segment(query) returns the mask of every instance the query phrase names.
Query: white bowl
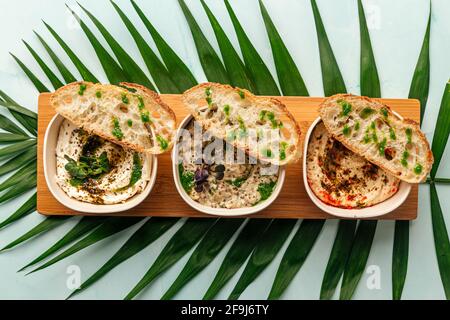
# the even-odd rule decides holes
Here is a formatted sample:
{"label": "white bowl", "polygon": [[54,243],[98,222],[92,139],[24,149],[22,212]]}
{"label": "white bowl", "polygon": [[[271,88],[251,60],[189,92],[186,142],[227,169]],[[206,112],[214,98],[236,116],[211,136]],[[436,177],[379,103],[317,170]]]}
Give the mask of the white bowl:
{"label": "white bowl", "polygon": [[58,114],[53,117],[47,128],[44,139],[43,154],[44,173],[47,185],[52,194],[60,203],[69,208],[76,211],[88,213],[105,214],[115,213],[128,210],[140,204],[150,193],[155,183],[157,170],[157,160],[156,156],[149,156],[151,161],[150,164],[152,167],[150,179],[143,191],[129,199],[126,202],[117,204],[94,204],[80,201],[70,197],[60,188],[56,181],[56,151],[55,153],[59,133],[59,129],[64,119],[65,118]]}
{"label": "white bowl", "polygon": [[[200,204],[192,199],[185,191],[181,184],[179,175],[178,164],[178,148],[176,143],[172,151],[172,164],[174,181],[179,194],[187,204],[196,210],[211,215],[228,217],[233,216],[237,216],[250,215],[258,212],[268,207],[278,196],[282,188],[285,178],[285,169],[283,166],[279,167],[279,171],[277,183],[270,197],[257,205],[250,207],[229,209],[225,208],[214,208]],[[177,133],[176,140],[174,141],[178,142],[182,129],[194,118],[189,114],[181,123]]]}
{"label": "white bowl", "polygon": [[399,186],[399,190],[392,196],[388,199],[382,202],[372,206],[363,208],[347,209],[332,206],[325,203],[318,198],[311,189],[307,180],[307,154],[310,137],[313,130],[317,124],[322,120],[319,116],[311,125],[307,133],[305,138],[303,160],[303,179],[305,188],[313,203],[322,210],[332,215],[343,218],[361,219],[366,218],[372,218],[381,216],[391,212],[400,206],[407,198],[411,190],[411,184],[401,181]]}

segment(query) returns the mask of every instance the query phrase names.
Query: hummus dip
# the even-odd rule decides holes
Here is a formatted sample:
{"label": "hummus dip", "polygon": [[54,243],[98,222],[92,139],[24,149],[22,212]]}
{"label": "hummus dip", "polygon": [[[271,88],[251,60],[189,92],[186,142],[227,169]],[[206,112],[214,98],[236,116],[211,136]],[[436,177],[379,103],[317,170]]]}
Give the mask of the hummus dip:
{"label": "hummus dip", "polygon": [[57,182],[63,191],[70,197],[81,201],[98,204],[115,204],[124,202],[144,189],[150,178],[151,158],[135,151],[123,148],[98,136],[90,134],[67,120],[64,120],[60,127],[56,150]]}
{"label": "hummus dip", "polygon": [[309,186],[318,198],[322,201],[333,206],[345,208],[361,208],[371,206],[381,202],[389,198],[398,191],[400,180],[389,174],[377,166],[369,162],[364,158],[354,153],[345,147],[338,141],[331,137],[321,121],[314,129],[310,137],[306,162],[307,162],[307,178]]}
{"label": "hummus dip", "polygon": [[[220,139],[210,136],[199,142],[200,159],[196,154],[195,149],[196,142],[186,144],[187,148],[179,148],[178,159],[182,160],[178,165],[180,181],[187,194],[195,201],[203,205],[215,208],[225,208],[229,209],[251,207],[269,198],[278,180],[279,166],[263,163],[249,156]],[[191,121],[185,128],[194,142],[194,121]],[[206,151],[214,144],[220,152],[211,151],[211,157]],[[225,156],[227,150],[232,150],[229,157]],[[179,146],[183,145],[183,137],[178,142]]]}

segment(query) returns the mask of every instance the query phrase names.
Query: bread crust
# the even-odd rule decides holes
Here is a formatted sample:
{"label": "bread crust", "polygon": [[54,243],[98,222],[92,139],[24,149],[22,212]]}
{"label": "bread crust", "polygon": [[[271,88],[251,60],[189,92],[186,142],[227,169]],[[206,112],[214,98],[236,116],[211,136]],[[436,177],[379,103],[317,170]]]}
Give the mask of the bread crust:
{"label": "bread crust", "polygon": [[[208,88],[218,90],[222,90],[228,93],[235,92],[243,92],[247,101],[251,105],[261,110],[264,109],[271,109],[284,116],[287,118],[293,129],[292,135],[295,136],[295,143],[293,144],[295,151],[288,157],[284,160],[264,158],[263,161],[269,162],[278,165],[284,165],[297,162],[302,157],[301,140],[301,129],[297,122],[286,106],[277,99],[270,97],[257,96],[245,89],[229,86],[231,85],[208,82],[197,85],[187,90],[183,94],[183,102],[195,119],[201,123],[205,130],[210,129],[204,125],[205,121],[199,114],[195,105],[194,105],[189,101],[192,97],[204,92]],[[251,156],[261,159],[261,156],[252,152],[248,147],[243,150],[244,151]],[[237,143],[233,142],[232,145],[239,148]],[[226,140],[226,137],[218,137],[225,140]],[[236,104],[231,107],[235,108]]]}
{"label": "bread crust", "polygon": [[[425,181],[434,161],[433,155],[428,141],[420,128],[419,124],[415,120],[400,117],[392,111],[390,107],[377,100],[362,96],[357,96],[350,94],[338,94],[325,99],[319,106],[319,113],[328,131],[339,141],[346,147],[355,153],[362,156],[371,162],[390,173],[396,177],[408,183],[419,183]],[[414,142],[419,144],[421,150],[424,150],[420,158],[423,166],[423,171],[419,174],[413,175],[405,173],[406,169],[402,168],[401,170],[393,166],[387,159],[369,153],[362,148],[359,140],[356,142],[342,134],[341,127],[336,127],[336,121],[330,117],[331,108],[338,108],[337,103],[338,100],[343,100],[355,103],[358,101],[365,105],[369,106],[374,109],[379,113],[381,109],[386,108],[390,120],[393,118],[398,122],[411,129],[416,138]],[[333,115],[337,114],[335,109]],[[358,121],[364,121],[362,118]],[[398,149],[398,152],[403,151]]]}

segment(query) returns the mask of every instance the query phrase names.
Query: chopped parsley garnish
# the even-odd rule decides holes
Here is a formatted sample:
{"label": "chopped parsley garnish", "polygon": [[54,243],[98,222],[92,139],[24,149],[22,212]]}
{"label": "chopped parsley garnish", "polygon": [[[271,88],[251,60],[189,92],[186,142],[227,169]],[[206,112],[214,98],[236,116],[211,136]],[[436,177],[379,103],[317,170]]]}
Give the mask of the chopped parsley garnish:
{"label": "chopped parsley garnish", "polygon": [[384,108],[381,108],[380,112],[383,116],[385,118],[389,117],[388,116],[388,112],[387,108],[383,107]]}
{"label": "chopped parsley garnish", "polygon": [[360,128],[360,122],[358,121],[356,122],[354,127],[355,131],[358,131]]}
{"label": "chopped parsley garnish", "polygon": [[168,145],[168,141],[161,136],[160,135],[156,135],[156,138],[162,150],[166,150],[167,149],[169,144]]}
{"label": "chopped parsley garnish", "polygon": [[139,153],[135,152],[133,155],[133,167],[129,184],[129,187],[133,186],[136,183],[141,179],[142,175],[142,166],[141,159]]}
{"label": "chopped parsley garnish", "polygon": [[101,91],[97,91],[96,93],[96,97],[99,98],[103,97],[102,96],[102,95]]}
{"label": "chopped parsley garnish", "polygon": [[144,109],[145,106],[144,101],[142,96],[138,96],[138,101],[139,101],[138,105],[138,109],[140,110]]}
{"label": "chopped parsley garnish", "polygon": [[283,141],[280,144],[280,160],[285,160],[286,158],[286,151],[288,144],[287,142]]}
{"label": "chopped parsley garnish", "polygon": [[231,108],[230,105],[226,104],[228,105],[224,105],[223,109],[224,113],[227,117],[229,117]]}
{"label": "chopped parsley garnish", "polygon": [[238,90],[238,93],[241,99],[245,99],[245,95],[244,91],[240,90]]}
{"label": "chopped parsley garnish", "polygon": [[232,180],[226,181],[228,182],[234,186],[238,188],[240,188],[242,184],[246,181],[248,177],[239,177],[237,178]]}
{"label": "chopped parsley garnish", "polygon": [[266,110],[261,110],[259,114],[259,120],[262,121],[264,120],[267,112]]}
{"label": "chopped parsley garnish", "polygon": [[351,104],[343,100],[341,100],[337,102],[341,105],[342,109],[341,116],[349,116],[347,115],[351,112],[352,108]]}
{"label": "chopped parsley garnish", "polygon": [[359,114],[362,119],[366,119],[375,112],[375,110],[371,108],[367,107],[363,109],[362,109],[360,113]]}
{"label": "chopped parsley garnish", "polygon": [[128,104],[129,104],[129,100],[126,94],[124,93],[123,92],[121,98],[123,103]]}
{"label": "chopped parsley garnish", "polygon": [[391,140],[396,140],[396,135],[394,130],[391,126],[391,128],[389,128],[389,131]]}
{"label": "chopped parsley garnish", "polygon": [[411,128],[407,128],[406,127],[405,132],[407,138],[407,142],[408,144],[412,143],[412,130]]}
{"label": "chopped parsley garnish", "polygon": [[263,156],[270,158],[272,157],[272,153],[271,149],[267,148],[268,149],[264,149],[262,153]]}
{"label": "chopped parsley garnish", "polygon": [[113,128],[112,132],[113,136],[114,136],[119,140],[123,140],[121,139],[125,136],[124,135],[120,127],[120,125],[118,119],[115,117],[114,116],[112,120],[113,124]]}
{"label": "chopped parsley garnish", "polygon": [[370,142],[370,138],[368,134],[369,133],[366,133],[363,139],[363,142],[366,144]]}
{"label": "chopped parsley garnish", "polygon": [[406,150],[405,150],[402,155],[401,164],[405,167],[409,166],[408,165],[408,164],[407,160],[409,156],[409,152]]}
{"label": "chopped parsley garnish", "polygon": [[194,185],[194,173],[189,171],[185,171],[183,166],[181,162],[178,166],[180,179],[181,184],[184,190],[188,193],[191,191]]}
{"label": "chopped parsley garnish", "polygon": [[79,90],[78,93],[81,97],[83,95],[85,90],[87,89],[87,85],[85,84],[80,84]]}
{"label": "chopped parsley garnish", "polygon": [[206,99],[206,100],[209,106],[210,105],[212,104],[211,92],[211,88],[209,87],[205,89]]}
{"label": "chopped parsley garnish", "polygon": [[414,168],[414,173],[418,175],[422,173],[423,168],[421,164],[416,164],[416,166]]}
{"label": "chopped parsley garnish", "polygon": [[147,123],[151,122],[149,112],[150,111],[146,110],[142,112],[141,113],[141,118],[142,122]]}
{"label": "chopped parsley garnish", "polygon": [[343,132],[344,136],[348,136],[346,137],[350,136],[351,132],[351,128],[346,124],[345,123],[343,130]]}
{"label": "chopped parsley garnish", "polygon": [[387,139],[385,138],[379,143],[378,147],[380,155],[383,156],[384,154],[387,142]]}
{"label": "chopped parsley garnish", "polygon": [[260,201],[263,201],[268,199],[272,193],[276,183],[275,181],[272,181],[268,183],[260,183],[257,190],[260,194],[261,198]]}
{"label": "chopped parsley garnish", "polygon": [[132,127],[133,123],[134,122],[130,119],[127,120],[127,125],[130,127]]}
{"label": "chopped parsley garnish", "polygon": [[117,191],[121,191],[133,186],[141,179],[142,175],[142,165],[141,158],[139,154],[140,153],[135,152],[133,155],[133,165],[131,174],[129,184],[123,187],[116,190]]}

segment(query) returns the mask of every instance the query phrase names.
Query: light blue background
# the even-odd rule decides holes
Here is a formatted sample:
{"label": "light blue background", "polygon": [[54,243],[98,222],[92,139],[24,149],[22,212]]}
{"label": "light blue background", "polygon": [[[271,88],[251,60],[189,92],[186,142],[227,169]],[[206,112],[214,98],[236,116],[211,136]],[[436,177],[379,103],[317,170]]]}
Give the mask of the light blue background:
{"label": "light blue background", "polygon": [[[47,40],[74,74],[79,74],[42,24],[41,18],[53,26],[101,81],[106,79],[92,48],[64,6],[64,1],[50,0],[0,0],[0,88],[29,108],[36,110],[38,93],[7,52],[12,52],[25,62],[41,80],[45,77],[20,40],[26,39],[55,70],[44,50],[31,31],[36,30]],[[364,0],[364,4],[370,25],[370,32],[384,97],[406,98],[425,32],[429,9],[428,0]],[[76,223],[75,219],[9,252],[0,253],[0,299],[60,299],[68,296],[66,267],[73,264],[80,266],[84,280],[100,267],[122,244],[137,229],[138,225],[80,252],[45,270],[26,277],[16,271],[63,236]],[[312,96],[322,96],[323,92],[315,26],[309,0],[264,0],[265,4],[300,71]],[[404,299],[441,299],[445,298],[439,274],[434,247],[430,214],[429,187],[420,186],[419,218],[411,223],[409,268],[403,295]],[[359,30],[356,0],[317,0],[327,33],[349,91],[359,94]],[[423,129],[431,140],[444,87],[450,75],[450,1],[434,0],[431,27],[431,77],[429,98]],[[166,40],[183,59],[199,81],[206,80],[199,62],[190,32],[177,1],[137,0],[138,3]],[[138,282],[179,225],[179,223],[160,239],[118,267],[77,298],[98,299],[121,299]],[[328,221],[306,262],[291,284],[283,297],[287,299],[318,299],[322,279],[335,235],[337,221]],[[394,223],[383,221],[378,226],[368,264],[380,266],[381,274],[381,289],[369,290],[366,285],[368,275],[364,274],[355,295],[355,299],[391,299],[391,264]],[[245,30],[273,74],[275,71],[268,40],[256,0],[230,1]],[[144,70],[145,66],[131,37],[108,1],[86,1],[79,1],[101,20]],[[175,298],[200,299],[214,277],[231,241],[217,258],[185,288]],[[243,294],[242,299],[265,299],[268,293],[287,242],[275,260]],[[155,281],[140,297],[150,299],[159,299],[187,261],[188,254],[172,268]],[[43,217],[36,213],[5,229],[0,231],[0,246],[5,245],[41,221]],[[237,41],[230,21],[222,1],[208,0],[208,4],[237,48]],[[218,47],[206,16],[199,2],[191,0],[186,2],[216,51]],[[153,43],[128,1],[117,1],[154,49]],[[446,221],[450,226],[449,205],[450,207],[449,186],[439,186],[438,191]],[[1,206],[1,220],[9,216],[31,193]],[[447,147],[438,176],[450,177],[449,151]],[[242,268],[220,294],[218,298],[226,298],[240,275]],[[75,1],[69,0],[69,4],[76,9]]]}

